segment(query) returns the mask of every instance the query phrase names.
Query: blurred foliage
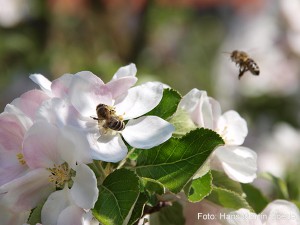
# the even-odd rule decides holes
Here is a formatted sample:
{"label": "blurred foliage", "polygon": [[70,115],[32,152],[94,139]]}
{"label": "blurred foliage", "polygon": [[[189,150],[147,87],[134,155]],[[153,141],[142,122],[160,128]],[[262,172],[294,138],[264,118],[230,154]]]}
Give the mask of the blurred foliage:
{"label": "blurred foliage", "polygon": [[215,55],[225,33],[225,28],[219,11],[210,9],[204,10],[200,7],[192,6],[179,7],[165,6],[155,1],[111,1],[113,2],[91,0],[87,1],[80,0],[72,2],[66,0],[62,1],[45,1],[31,0],[30,14],[17,24],[11,27],[0,28],[0,65],[1,107],[33,86],[27,76],[32,73],[41,73],[50,79],[54,79],[65,73],[75,73],[82,70],[89,70],[101,77],[104,81],[108,81],[115,71],[120,67],[132,62],[137,64],[139,78],[143,81],[155,79],[166,83],[183,93],[194,87],[212,92],[211,72]]}

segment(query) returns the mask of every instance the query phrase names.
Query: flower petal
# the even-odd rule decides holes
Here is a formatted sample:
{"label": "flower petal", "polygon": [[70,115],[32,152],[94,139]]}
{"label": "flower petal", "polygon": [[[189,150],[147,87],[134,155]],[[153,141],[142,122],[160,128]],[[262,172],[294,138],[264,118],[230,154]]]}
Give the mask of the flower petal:
{"label": "flower petal", "polygon": [[135,77],[137,72],[137,69],[134,63],[132,63],[128,65],[120,68],[118,70],[114,75],[112,79],[113,80],[115,80],[121,78],[130,76]]}
{"label": "flower petal", "polygon": [[57,142],[59,130],[54,126],[48,123],[43,121],[37,122],[29,129],[24,138],[23,148],[24,158],[27,164],[31,168],[40,168],[38,167],[48,168],[53,167],[54,164],[59,165],[63,162],[58,151]]}
{"label": "flower petal", "polygon": [[225,141],[226,145],[242,145],[248,133],[247,125],[246,121],[235,111],[231,110],[226,112],[219,118],[219,119],[217,123],[217,132],[222,136]]}
{"label": "flower petal", "polygon": [[137,79],[136,77],[122,77],[111,81],[106,84],[106,86],[110,91],[112,94],[112,98],[114,99],[121,95],[122,94],[126,93],[130,87],[134,85],[136,83]]}
{"label": "flower petal", "polygon": [[56,225],[59,217],[62,211],[69,206],[73,204],[71,196],[70,191],[67,186],[62,190],[56,191],[49,195],[42,209],[41,214],[41,218],[42,224]]}
{"label": "flower petal", "polygon": [[60,77],[56,79],[52,82],[51,87],[52,92],[55,97],[63,97],[67,96],[69,88],[71,84],[73,77],[73,75],[71,74],[65,74]]}
{"label": "flower petal", "polygon": [[40,90],[31,90],[21,95],[20,98],[14,99],[11,104],[17,107],[18,108],[29,117],[33,120],[35,117],[36,112],[37,110],[44,101],[50,98],[46,93]]}
{"label": "flower petal", "polygon": [[136,148],[148,149],[158,145],[164,142],[169,139],[172,135],[172,133],[175,129],[173,125],[162,119],[158,117],[154,116],[144,116],[133,120],[129,120],[127,124],[125,129],[123,130],[122,134],[125,140],[132,146]]}
{"label": "flower petal", "polygon": [[28,118],[24,115],[20,114],[18,115],[10,113],[4,112],[0,114],[0,141],[1,151],[5,150],[7,153],[7,151],[11,151],[15,153],[20,153],[22,148],[22,144],[25,133],[32,123],[29,118]]}
{"label": "flower petal", "polygon": [[51,98],[43,103],[37,111],[36,114],[36,120],[43,120],[48,122],[59,127],[63,127],[67,125],[70,125],[76,127],[83,127],[83,123],[80,119],[79,121],[80,116],[76,109],[65,100],[60,98]]}
{"label": "flower petal", "polygon": [[19,224],[23,224],[27,221],[30,214],[30,211],[22,212],[14,212],[13,209],[10,209],[8,208],[4,205],[0,204],[0,217],[1,225],[10,225]]}
{"label": "flower petal", "polygon": [[32,80],[32,81],[40,86],[40,87],[47,95],[52,96],[51,85],[51,81],[50,81],[44,76],[40,74],[33,74],[28,77]]}
{"label": "flower petal", "polygon": [[[244,183],[249,183],[253,181],[256,177],[257,165],[257,156],[255,152],[248,148],[239,146],[220,146],[214,151],[212,160],[211,165],[213,168],[217,168],[219,163],[221,165],[227,175],[232,179],[239,182]],[[217,158],[218,162],[215,161]]]}
{"label": "flower petal", "polygon": [[263,224],[269,225],[273,225],[274,223],[274,218],[276,222],[276,225],[287,225],[285,224],[292,225],[296,225],[300,224],[300,214],[299,210],[296,205],[292,203],[285,200],[276,200],[267,205],[268,206],[263,210],[262,214],[267,215],[266,217],[262,217]]}
{"label": "flower petal", "polygon": [[72,205],[68,207],[61,212],[56,223],[52,225],[85,225],[83,221],[85,212],[84,210],[75,205]]}
{"label": "flower petal", "polygon": [[198,125],[196,126],[212,129],[214,129],[215,124],[218,117],[220,116],[221,112],[221,108],[218,102],[212,98],[208,97],[206,91],[201,91],[197,89],[192,89],[190,92],[183,97],[179,104],[179,107],[183,109],[189,113],[193,122]]}
{"label": "flower petal", "polygon": [[88,141],[86,139],[86,135],[79,131],[69,126],[68,126],[61,128],[59,137],[58,138],[57,142],[58,148],[61,158],[69,164],[70,167],[74,169],[78,163],[91,163],[92,161],[90,149]]}
{"label": "flower petal", "polygon": [[25,211],[30,210],[35,207],[51,193],[54,189],[54,184],[49,183],[49,178],[50,172],[43,168],[35,169],[30,171],[23,176],[1,186],[0,191],[2,199],[0,200],[9,208],[13,208],[17,212]]}
{"label": "flower petal", "polygon": [[87,77],[80,76],[75,74],[72,81],[69,91],[69,97],[72,104],[81,115],[85,117],[89,117],[95,115],[96,115],[96,106],[100,103],[106,104],[108,105],[112,105],[112,98],[110,90],[108,89],[98,77],[90,75]]}
{"label": "flower petal", "polygon": [[89,142],[92,149],[92,155],[93,159],[100,160],[108,162],[117,162],[121,160],[126,157],[128,150],[122,139],[119,135],[103,135],[97,140],[93,134],[88,135],[88,137]]}
{"label": "flower petal", "polygon": [[120,115],[124,115],[123,117],[125,120],[135,118],[145,114],[154,108],[158,105],[162,98],[163,92],[163,85],[156,83],[152,82],[148,82],[143,84],[129,89],[127,94],[117,99],[115,104],[117,113]]}
{"label": "flower petal", "polygon": [[82,208],[86,209],[90,209],[94,207],[94,205],[98,198],[98,195],[99,191],[97,187],[97,181],[96,177],[94,173],[87,165],[83,164],[79,164],[76,168],[76,175],[73,179],[74,183],[71,189],[71,194],[72,198],[77,205]]}

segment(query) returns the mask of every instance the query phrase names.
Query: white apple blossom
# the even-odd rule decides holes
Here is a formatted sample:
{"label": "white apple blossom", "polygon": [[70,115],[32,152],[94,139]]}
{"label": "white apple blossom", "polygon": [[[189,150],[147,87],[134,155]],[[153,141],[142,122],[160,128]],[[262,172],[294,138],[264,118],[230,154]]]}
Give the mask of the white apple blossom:
{"label": "white apple blossom", "polygon": [[267,205],[267,206],[260,214],[256,214],[248,210],[243,208],[236,211],[233,211],[227,214],[225,218],[221,218],[224,225],[240,225],[238,224],[248,225],[296,225],[300,224],[300,214],[299,210],[296,205],[292,203],[285,200],[275,200]]}
{"label": "white apple blossom", "polygon": [[[87,71],[80,72],[73,75],[67,74],[51,82],[43,76],[39,74],[34,74],[29,77],[41,87],[41,88],[51,99],[44,102],[43,106],[37,111],[37,119],[44,119],[59,126],[71,125],[81,129],[86,136],[90,144],[94,159],[110,162],[117,162],[123,159],[126,155],[128,150],[120,135],[132,146],[138,148],[147,149],[163,143],[171,137],[174,128],[171,124],[156,116],[141,116],[156,107],[162,98],[163,88],[163,84],[156,82],[149,82],[135,87],[129,88],[137,82],[135,75],[137,70],[134,64],[129,64],[128,66],[122,67],[115,73],[111,81],[105,83],[98,77],[92,73]],[[101,103],[115,109],[116,115],[126,121],[126,126],[124,130],[120,131],[115,131],[111,129],[105,129],[95,120],[91,117],[97,117],[96,112],[96,107]]]}
{"label": "white apple blossom", "polygon": [[0,188],[1,198],[0,203],[17,212],[25,212],[35,207],[52,192],[57,188],[61,188],[67,185],[71,185],[70,191],[74,203],[79,207],[83,209],[89,209],[93,207],[98,197],[98,191],[96,178],[92,170],[85,164],[91,162],[90,152],[88,150],[89,144],[78,131],[67,126],[63,128],[59,129],[55,126],[44,121],[38,121],[32,125],[25,135],[23,143],[23,149],[24,161],[30,169],[24,175],[4,184]]}
{"label": "white apple blossom", "polygon": [[257,157],[255,152],[248,148],[240,146],[243,142],[248,132],[246,121],[236,112],[232,110],[226,112],[222,114],[220,104],[215,99],[208,97],[206,91],[201,91],[197,89],[192,89],[189,93],[184,96],[179,104],[179,108],[187,112],[191,120],[196,126],[211,129],[215,131],[223,138],[225,145],[217,148],[213,153],[210,159],[210,166],[214,169],[222,169],[232,179],[244,183],[252,182],[256,178],[257,162],[256,164]]}

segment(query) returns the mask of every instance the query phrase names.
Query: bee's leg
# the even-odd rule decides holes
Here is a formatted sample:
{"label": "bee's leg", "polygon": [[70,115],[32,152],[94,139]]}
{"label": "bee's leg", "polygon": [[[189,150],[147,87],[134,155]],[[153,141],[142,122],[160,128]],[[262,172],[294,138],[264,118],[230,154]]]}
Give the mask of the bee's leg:
{"label": "bee's leg", "polygon": [[241,78],[247,70],[245,67],[240,67],[239,72],[239,73],[238,79],[242,79]]}
{"label": "bee's leg", "polygon": [[94,117],[90,116],[91,118],[95,120],[100,121],[101,119]]}

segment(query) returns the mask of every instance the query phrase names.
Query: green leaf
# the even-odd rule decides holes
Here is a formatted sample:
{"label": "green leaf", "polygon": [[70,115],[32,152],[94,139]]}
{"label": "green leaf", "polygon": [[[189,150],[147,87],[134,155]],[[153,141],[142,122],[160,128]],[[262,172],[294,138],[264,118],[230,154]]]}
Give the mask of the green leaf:
{"label": "green leaf", "polygon": [[269,202],[266,197],[262,194],[260,190],[253,186],[249,184],[242,184],[242,186],[243,190],[246,195],[246,199],[251,206],[257,214],[261,212],[267,205]]}
{"label": "green leaf", "polygon": [[219,171],[212,170],[211,173],[212,173],[213,181],[213,185],[215,185],[217,187],[222,188],[228,190],[230,190],[237,193],[241,195],[243,194],[243,191],[240,183],[232,180],[223,172]]}
{"label": "green leaf", "polygon": [[169,139],[168,141],[158,146],[151,149],[142,151],[137,160],[136,171],[139,176],[150,178],[156,180],[162,184],[172,192],[177,193],[188,183],[193,176],[206,160],[216,146],[224,144],[223,140],[218,134],[211,130],[202,128],[192,131],[180,139],[174,138]]}
{"label": "green leaf", "polygon": [[163,195],[164,193],[164,189],[163,185],[156,181],[148,178],[140,178],[142,189],[141,187],[141,191],[145,193],[148,199],[148,204],[152,205],[153,206],[157,204],[158,202],[157,196],[159,195]]}
{"label": "green leaf", "polygon": [[136,223],[141,217],[142,216],[145,204],[147,201],[147,197],[144,193],[140,193],[140,194],[137,200],[133,210],[132,213],[131,217],[128,223],[130,225],[132,225]]}
{"label": "green leaf", "polygon": [[144,193],[146,191],[152,194],[157,194],[162,195],[164,193],[164,189],[163,185],[159,183],[155,180],[154,180],[147,178],[142,178],[140,179],[144,190],[143,189]]}
{"label": "green leaf", "polygon": [[150,224],[161,225],[178,225],[185,224],[185,219],[183,215],[183,211],[182,207],[178,202],[174,202],[172,206],[167,206],[163,208],[158,212],[154,213],[150,215]]}
{"label": "green leaf", "polygon": [[97,201],[93,210],[93,214],[102,224],[107,225],[123,225],[127,224],[130,218],[135,204],[139,196],[139,180],[137,176],[133,172],[126,169],[119,169],[110,174],[104,181],[102,185],[100,185],[99,190],[99,196]]}
{"label": "green leaf", "polygon": [[181,99],[181,97],[179,93],[175,90],[171,89],[164,89],[163,94],[162,100],[160,102],[155,108],[146,114],[147,115],[154,115],[164,119],[168,119],[170,117],[176,112],[177,108],[178,105]]}
{"label": "green leaf", "polygon": [[181,137],[187,133],[197,128],[197,127],[191,119],[190,116],[185,110],[178,108],[176,112],[173,117],[168,121],[175,126],[175,132],[173,132],[173,136],[176,137]]}
{"label": "green leaf", "polygon": [[270,173],[262,173],[260,176],[263,178],[272,182],[276,189],[278,197],[277,198],[289,200],[289,194],[288,190],[287,185],[284,180],[275,176]]}
{"label": "green leaf", "polygon": [[202,200],[207,196],[209,195],[212,189],[212,177],[210,172],[209,172],[203,176],[191,181],[191,183],[186,189],[185,187],[185,192],[190,202],[198,202]]}
{"label": "green leaf", "polygon": [[211,193],[207,198],[209,200],[213,202],[226,208],[234,209],[236,210],[241,208],[245,208],[250,210],[253,211],[253,210],[244,197],[243,197],[235,192],[228,190],[222,188],[214,187]]}

